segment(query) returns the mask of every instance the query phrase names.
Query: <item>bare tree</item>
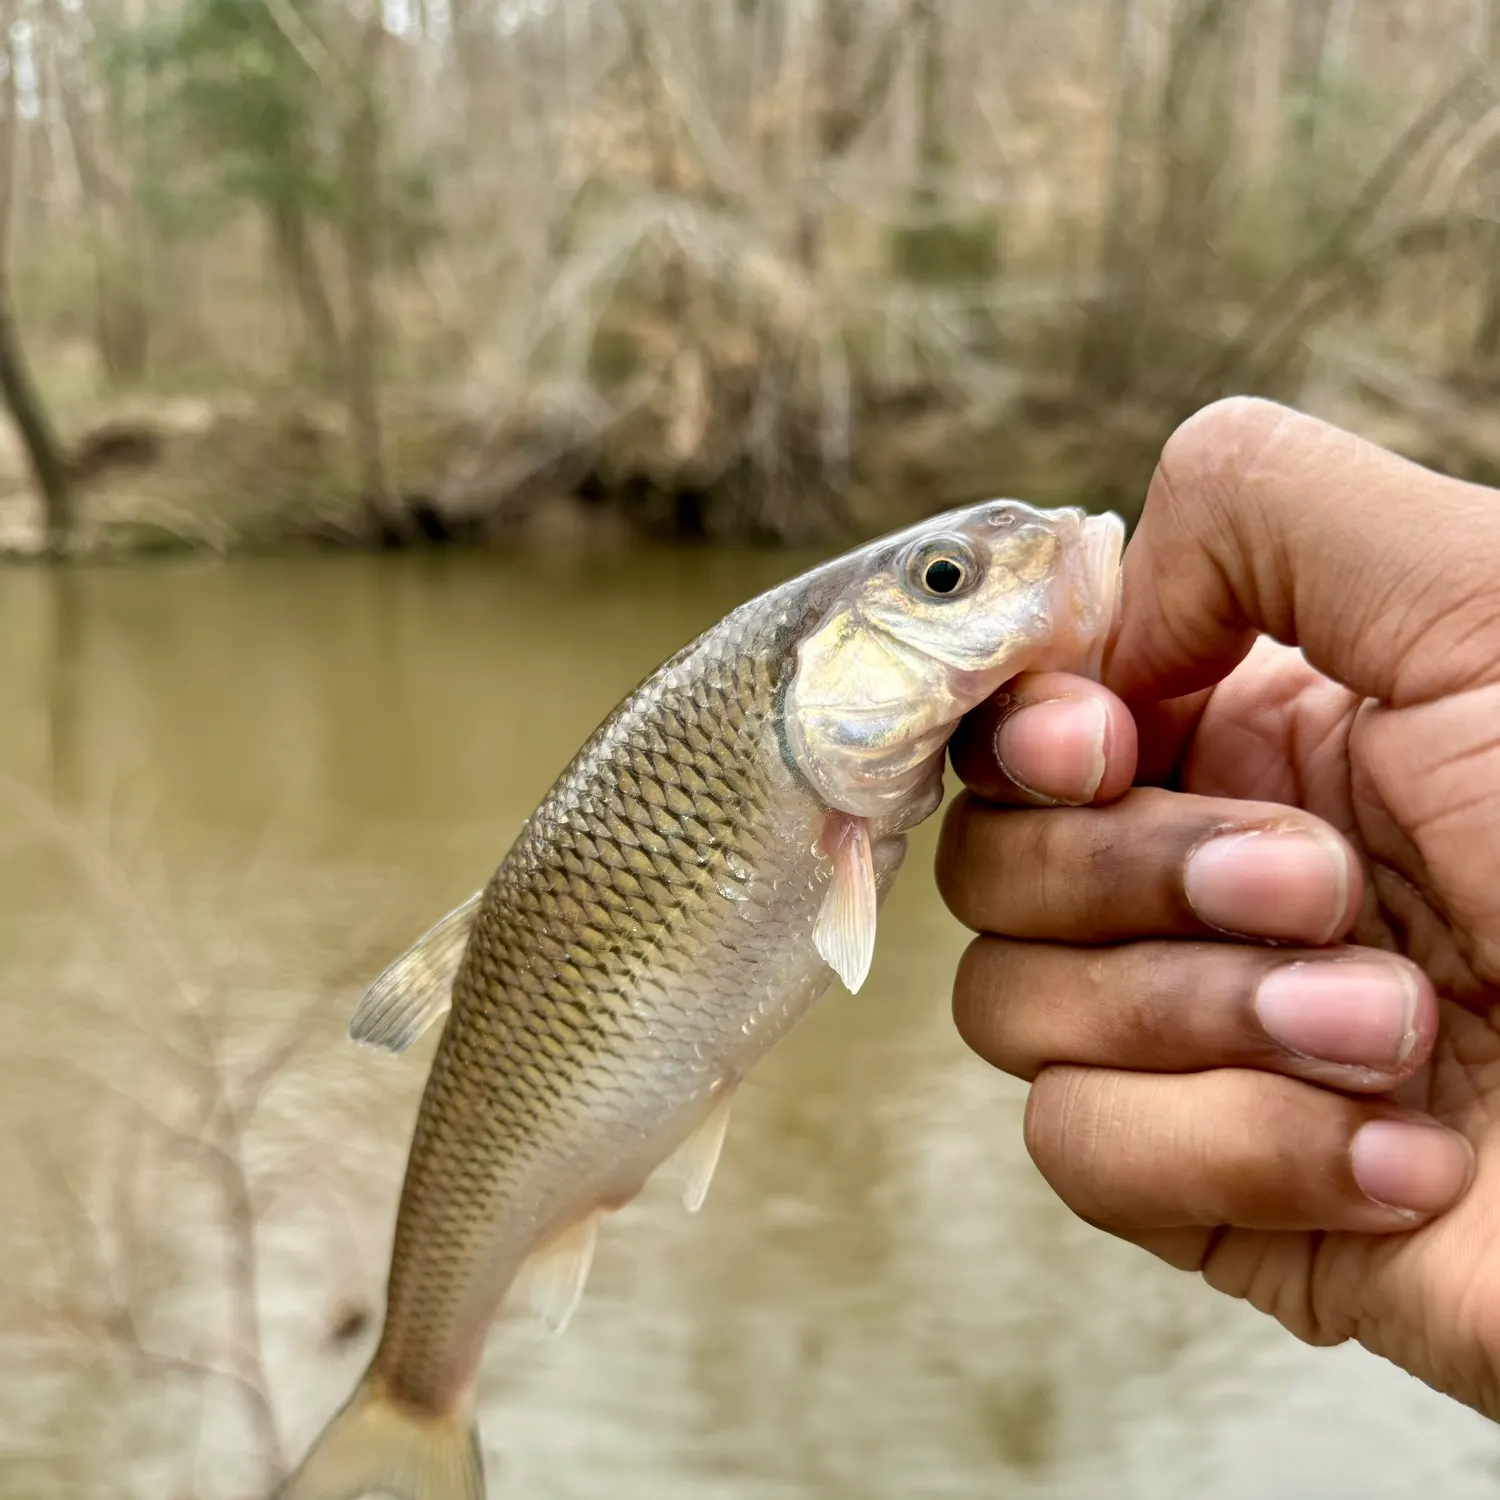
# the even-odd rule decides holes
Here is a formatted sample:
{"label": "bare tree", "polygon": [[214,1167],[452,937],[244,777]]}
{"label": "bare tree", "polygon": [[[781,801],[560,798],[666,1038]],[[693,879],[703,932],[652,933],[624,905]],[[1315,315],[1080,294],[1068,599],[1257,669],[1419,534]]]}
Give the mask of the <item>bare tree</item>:
{"label": "bare tree", "polygon": [[[1492,147],[1482,171],[1492,217],[1483,234],[1484,266],[1480,295],[1480,309],[1471,356],[1474,364],[1491,375],[1500,374],[1500,150]],[[1481,0],[1478,31],[1482,54],[1492,75],[1500,80],[1500,0]]]}
{"label": "bare tree", "polygon": [[50,0],[45,14],[51,77],[76,171],[95,264],[95,335],[101,362],[110,379],[121,385],[138,380],[146,373],[149,345],[144,232],[137,203],[118,151],[125,114],[123,80],[117,75],[101,90],[103,109],[93,110],[89,104],[90,81],[83,75],[86,18],[57,0]]}
{"label": "bare tree", "polygon": [[914,0],[913,15],[919,29],[920,47],[918,70],[917,108],[918,114],[917,138],[918,196],[924,200],[934,194],[952,161],[947,118],[949,106],[946,51],[947,33],[945,10],[939,0]]}
{"label": "bare tree", "polygon": [[73,520],[72,497],[66,466],[45,405],[30,370],[16,316],[11,269],[11,247],[19,125],[18,59],[15,0],[0,0],[0,34],[4,39],[0,62],[5,75],[0,85],[0,388],[27,451],[33,475],[44,501],[47,547],[53,554],[61,556],[69,544]]}
{"label": "bare tree", "polygon": [[348,397],[361,494],[376,532],[401,537],[408,531],[405,514],[396,501],[387,462],[380,410],[378,367],[381,345],[376,277],[379,239],[383,228],[380,211],[381,69],[387,38],[378,0],[371,0],[359,25],[356,55],[349,73],[348,93],[350,117],[346,128],[344,152],[348,198],[344,227],[345,268],[350,298],[349,334],[346,348]]}
{"label": "bare tree", "polygon": [[[817,17],[810,125],[814,173],[826,171],[853,150],[886,103],[899,69],[911,14],[910,6],[903,5],[876,35],[872,46],[865,45],[864,8],[854,0],[820,0]],[[797,240],[798,257],[804,267],[815,272],[822,267],[824,252],[820,204],[808,203],[798,217]]]}
{"label": "bare tree", "polygon": [[[1468,290],[1450,300],[1464,330],[1431,375],[1500,359],[1500,301],[1483,149],[1451,201],[1435,207],[1419,172],[1403,174],[1330,259],[1325,238],[1492,13],[1488,1],[1092,0],[997,6],[993,0],[574,0],[546,6],[467,0],[374,7],[365,0],[10,0],[32,27],[38,67],[9,149],[24,179],[14,252],[31,350],[44,367],[90,338],[107,384],[187,386],[216,404],[248,390],[267,408],[290,390],[314,427],[345,429],[322,470],[280,479],[298,445],[269,440],[231,477],[214,465],[252,442],[196,453],[206,509],[213,491],[266,494],[269,506],[350,538],[411,535],[412,496],[430,494],[455,527],[479,520],[492,532],[573,490],[640,525],[809,537],[844,517],[1034,479],[995,471],[1020,400],[1040,454],[1049,423],[1091,435],[1062,448],[1084,456],[1117,418],[1148,448],[1196,398],[1203,373],[1292,398],[1313,340],[1348,323],[1351,300],[1418,364],[1429,361],[1433,319],[1390,294],[1420,257]],[[1301,291],[1290,335],[1245,332],[1289,276]],[[1109,452],[1056,484],[1088,489],[1097,465],[1136,481],[1131,465]],[[1435,238],[1435,216],[1468,215],[1465,230]],[[215,514],[196,534],[236,534]]]}

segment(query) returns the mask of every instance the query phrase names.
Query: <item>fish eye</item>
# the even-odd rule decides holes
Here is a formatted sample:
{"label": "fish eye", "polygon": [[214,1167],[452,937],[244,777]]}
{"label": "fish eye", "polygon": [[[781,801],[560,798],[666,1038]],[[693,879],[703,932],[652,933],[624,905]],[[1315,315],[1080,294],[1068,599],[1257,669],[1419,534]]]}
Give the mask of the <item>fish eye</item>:
{"label": "fish eye", "polygon": [[941,538],[927,541],[916,548],[908,560],[907,575],[910,585],[919,592],[932,598],[947,599],[965,593],[976,579],[978,570],[975,557],[966,543],[958,538]]}
{"label": "fish eye", "polygon": [[927,564],[923,577],[924,586],[932,593],[946,595],[955,591],[963,581],[963,570],[959,564],[948,558],[937,558]]}

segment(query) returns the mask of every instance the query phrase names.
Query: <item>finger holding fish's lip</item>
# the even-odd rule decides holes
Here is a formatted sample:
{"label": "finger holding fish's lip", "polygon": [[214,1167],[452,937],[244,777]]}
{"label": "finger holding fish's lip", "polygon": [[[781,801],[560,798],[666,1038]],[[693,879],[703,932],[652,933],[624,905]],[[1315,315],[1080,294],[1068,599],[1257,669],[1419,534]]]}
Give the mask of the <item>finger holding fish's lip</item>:
{"label": "finger holding fish's lip", "polygon": [[952,741],[952,761],[958,777],[982,798],[1000,805],[1042,806],[1079,805],[1111,801],[1129,788],[1136,768],[1137,735],[1135,722],[1125,704],[1105,688],[1086,678],[1055,672],[1020,675],[968,715]]}

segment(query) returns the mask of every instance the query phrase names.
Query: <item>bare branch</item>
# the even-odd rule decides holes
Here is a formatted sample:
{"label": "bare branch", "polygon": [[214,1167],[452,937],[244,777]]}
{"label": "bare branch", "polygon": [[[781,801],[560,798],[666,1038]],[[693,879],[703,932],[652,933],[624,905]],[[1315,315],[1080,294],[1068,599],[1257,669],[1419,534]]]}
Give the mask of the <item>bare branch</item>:
{"label": "bare branch", "polygon": [[289,0],[261,0],[267,12],[283,36],[320,84],[343,108],[347,107],[347,82],[345,71],[314,29],[298,12]]}

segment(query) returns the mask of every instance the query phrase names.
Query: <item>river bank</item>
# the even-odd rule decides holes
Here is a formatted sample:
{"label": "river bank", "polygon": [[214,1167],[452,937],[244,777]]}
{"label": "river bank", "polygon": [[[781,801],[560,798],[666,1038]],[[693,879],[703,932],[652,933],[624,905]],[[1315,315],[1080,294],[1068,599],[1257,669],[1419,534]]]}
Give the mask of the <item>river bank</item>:
{"label": "river bank", "polygon": [[[834,545],[967,500],[998,494],[1137,514],[1157,452],[1181,414],[1122,401],[1103,409],[1033,385],[996,394],[987,413],[944,407],[937,390],[891,394],[865,411],[844,455],[817,455],[815,441],[788,443],[779,463],[755,470],[732,443],[682,431],[682,402],[658,399],[601,415],[577,392],[540,390],[501,410],[487,392],[404,393],[387,401],[384,432],[389,492],[380,522],[360,489],[346,409],[336,401],[297,391],[125,396],[80,404],[59,417],[77,505],[74,556],[126,558],[171,550],[233,554],[445,544],[482,547],[611,550],[644,540],[802,546]],[[1500,422],[1484,392],[1367,364],[1356,378],[1311,385],[1297,403],[1433,468],[1483,483],[1500,483]],[[19,442],[0,426],[0,558],[36,558],[44,552],[42,517]]]}

